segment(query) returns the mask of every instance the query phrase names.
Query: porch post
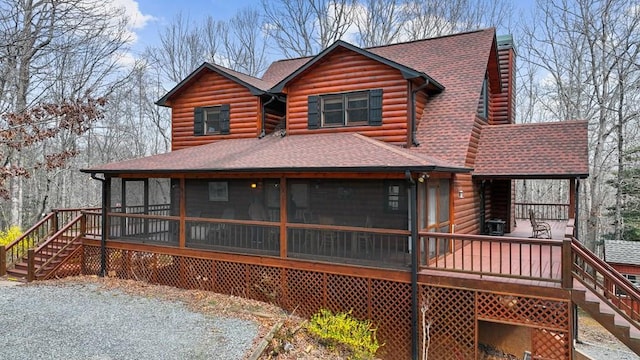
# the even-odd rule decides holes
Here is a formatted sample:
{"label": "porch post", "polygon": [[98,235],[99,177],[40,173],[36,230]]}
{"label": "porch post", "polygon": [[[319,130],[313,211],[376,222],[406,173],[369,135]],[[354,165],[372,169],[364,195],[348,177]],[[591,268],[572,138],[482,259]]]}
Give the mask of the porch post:
{"label": "porch post", "polygon": [[287,258],[287,241],[286,224],[288,221],[287,215],[288,213],[288,199],[287,184],[286,179],[284,176],[280,178],[279,188],[280,186],[280,240],[280,258]]}
{"label": "porch post", "polygon": [[179,210],[179,218],[180,216],[179,225],[179,248],[186,248],[186,219],[185,221],[186,215],[186,182],[184,177],[181,177],[179,181],[180,190],[180,194],[179,203],[180,201]]}
{"label": "porch post", "polygon": [[418,313],[419,309],[418,298],[418,278],[417,274],[418,268],[418,236],[417,213],[417,203],[416,205],[417,193],[416,184],[412,177],[411,173],[408,169],[405,173],[406,180],[409,184],[409,209],[411,217],[411,255],[411,280],[412,294],[411,299],[412,303],[411,320],[412,356],[412,360],[419,360],[418,324]]}
{"label": "porch post", "polygon": [[579,192],[580,182],[579,178],[575,178],[575,211],[574,232],[574,237],[578,239],[579,237]]}
{"label": "porch post", "polygon": [[569,219],[575,219],[576,196],[576,179],[569,179],[569,204],[568,215]]}
{"label": "porch post", "polygon": [[101,214],[102,218],[101,235],[101,264],[99,277],[104,277],[107,272],[107,266],[106,241],[108,229],[108,218],[107,214],[110,207],[110,197],[111,177],[106,177],[101,181],[102,185],[102,205]]}

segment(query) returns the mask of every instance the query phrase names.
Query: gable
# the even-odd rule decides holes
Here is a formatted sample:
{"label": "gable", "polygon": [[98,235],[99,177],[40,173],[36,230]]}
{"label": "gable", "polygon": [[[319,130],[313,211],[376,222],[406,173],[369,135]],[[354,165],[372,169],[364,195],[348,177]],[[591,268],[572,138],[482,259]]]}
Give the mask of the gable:
{"label": "gable", "polygon": [[[407,142],[408,113],[407,106],[408,99],[407,82],[399,71],[389,66],[355,52],[342,48],[334,51],[300,74],[287,84],[286,90],[288,94],[287,105],[287,134],[296,135],[301,134],[331,132],[357,132],[365,135],[392,143],[403,144]],[[310,97],[325,96],[331,94],[341,94],[358,92],[360,91],[379,91],[382,95],[381,112],[381,124],[372,125],[352,126],[310,129],[308,121],[310,112],[309,103]]]}
{"label": "gable", "polygon": [[[202,71],[192,83],[182,89],[179,93],[175,94],[171,101],[172,115],[172,150],[209,143],[215,140],[243,137],[256,137],[258,132],[259,97],[253,95],[250,90],[246,87],[213,71]],[[222,134],[199,136],[194,136],[195,116],[195,109],[201,107],[224,106],[229,106],[229,134]]]}

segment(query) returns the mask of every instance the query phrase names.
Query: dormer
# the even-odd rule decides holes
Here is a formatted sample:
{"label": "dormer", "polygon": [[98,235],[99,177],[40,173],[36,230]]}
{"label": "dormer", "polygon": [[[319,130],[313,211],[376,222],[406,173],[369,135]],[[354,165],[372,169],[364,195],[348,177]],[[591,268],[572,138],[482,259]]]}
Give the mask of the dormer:
{"label": "dormer", "polygon": [[271,89],[272,92],[285,94],[287,98],[287,135],[335,132],[355,132],[387,142],[403,145],[408,144],[412,126],[411,88],[418,87],[427,94],[440,93],[445,87],[426,74],[345,42],[338,41],[310,60],[282,80]]}
{"label": "dormer", "polygon": [[256,137],[260,135],[264,124],[268,127],[274,128],[284,114],[284,107],[281,101],[267,94],[268,86],[261,80],[211,63],[204,63],[160,99],[156,104],[171,108],[172,150],[205,144],[220,140]]}

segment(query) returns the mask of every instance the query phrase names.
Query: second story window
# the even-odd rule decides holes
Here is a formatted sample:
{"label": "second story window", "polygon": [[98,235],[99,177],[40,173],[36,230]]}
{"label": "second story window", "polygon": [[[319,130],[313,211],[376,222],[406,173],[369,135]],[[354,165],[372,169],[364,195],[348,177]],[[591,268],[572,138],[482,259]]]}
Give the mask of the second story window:
{"label": "second story window", "polygon": [[218,105],[220,106],[198,107],[194,108],[194,135],[208,135],[229,134],[229,120],[230,108],[228,104]]}
{"label": "second story window", "polygon": [[382,89],[373,90],[314,96],[309,96],[308,101],[308,128],[312,129],[332,127],[371,125],[382,125]]}
{"label": "second story window", "polygon": [[369,103],[369,92],[356,92],[352,93],[321,96],[322,122],[323,127],[358,125],[365,125],[368,123]]}

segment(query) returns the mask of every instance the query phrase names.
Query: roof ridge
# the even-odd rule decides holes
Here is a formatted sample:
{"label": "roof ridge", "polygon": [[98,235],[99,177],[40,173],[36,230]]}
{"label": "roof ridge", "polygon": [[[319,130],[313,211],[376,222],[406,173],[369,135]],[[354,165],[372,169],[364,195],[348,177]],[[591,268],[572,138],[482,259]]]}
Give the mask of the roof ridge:
{"label": "roof ridge", "polygon": [[427,38],[418,39],[388,44],[369,47],[363,47],[362,49],[368,50],[371,49],[375,49],[389,47],[399,45],[411,44],[419,42],[424,42],[432,40],[437,40],[452,37],[471,34],[482,32],[493,29],[495,31],[495,27],[485,28],[481,29],[471,30],[463,32],[448,34]]}
{"label": "roof ridge", "polygon": [[[379,147],[393,152],[406,158],[410,160],[421,162],[426,162],[424,158],[407,153],[408,150],[404,150],[398,147],[376,140],[358,133],[353,133],[349,135],[359,138]],[[434,158],[434,160],[442,161],[441,160]]]}

